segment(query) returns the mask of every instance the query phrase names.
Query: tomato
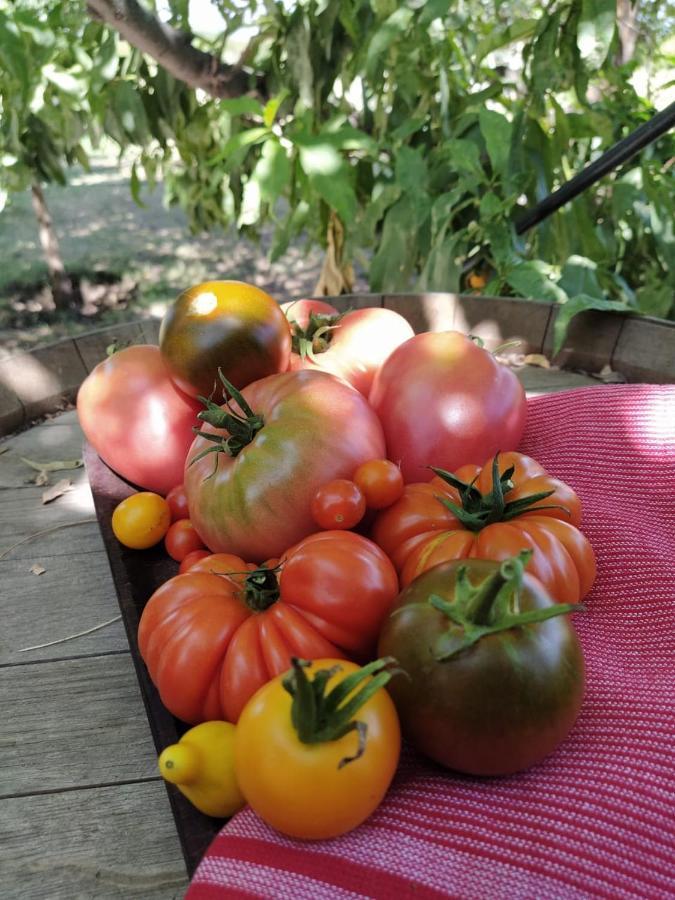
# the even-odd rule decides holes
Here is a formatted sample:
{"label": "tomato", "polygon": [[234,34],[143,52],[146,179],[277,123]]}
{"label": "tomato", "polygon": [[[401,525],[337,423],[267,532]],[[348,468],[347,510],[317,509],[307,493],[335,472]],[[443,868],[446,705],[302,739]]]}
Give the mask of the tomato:
{"label": "tomato", "polygon": [[182,574],[190,570],[200,561],[205,558],[207,558],[211,555],[209,551],[205,549],[196,549],[191,551],[181,560],[179,568],[179,574]]}
{"label": "tomato", "polygon": [[196,285],[183,292],[166,311],[160,330],[160,349],[177,385],[188,394],[208,396],[217,384],[219,367],[234,387],[241,388],[256,380],[287,369],[290,356],[291,340],[290,327],[278,304],[265,292],[254,286],[237,281],[211,281]]}
{"label": "tomato", "polygon": [[503,562],[471,559],[459,562],[447,562],[430,569],[403,590],[382,629],[377,652],[394,656],[408,677],[392,679],[389,690],[399,714],[404,734],[416,748],[448,768],[475,775],[503,775],[529,768],[553,751],[569,732],[579,713],[584,692],[584,664],[580,644],[567,615],[555,615],[575,608],[556,604],[536,578],[522,571],[522,560]]}
{"label": "tomato", "polygon": [[195,551],[204,549],[204,544],[196,530],[192,522],[188,519],[181,519],[170,525],[165,538],[165,547],[168,554],[176,561],[181,562],[191,553]]}
{"label": "tomato", "polygon": [[[423,572],[443,561],[466,558],[503,560],[525,549],[533,551],[528,568],[560,602],[579,602],[591,589],[596,573],[595,557],[590,543],[578,528],[581,516],[581,505],[578,497],[569,486],[548,474],[536,461],[520,453],[510,452],[489,459],[483,466],[469,465],[462,467],[454,474],[438,475],[429,483],[407,485],[399,501],[381,513],[372,527],[372,537],[392,559],[405,586]],[[497,474],[496,492],[493,480]],[[454,513],[446,504],[456,507]]]}
{"label": "tomato", "polygon": [[[186,459],[185,482],[191,518],[207,546],[214,551],[230,552],[257,562],[273,556],[280,556],[287,548],[316,529],[311,513],[311,500],[318,488],[334,478],[349,478],[360,462],[384,455],[384,438],[378,418],[362,395],[333,376],[317,370],[284,373],[258,381],[244,389],[240,397],[249,409],[246,426],[236,422],[230,427],[249,428],[251,432],[233,447],[224,445],[229,432],[212,424],[222,415],[221,409],[205,411],[205,434],[224,437],[220,444],[198,435]],[[199,460],[200,454],[215,450]],[[232,402],[231,409],[242,410]]]}
{"label": "tomato", "polygon": [[77,396],[77,410],[79,421],[86,438],[104,462],[124,478],[138,486],[164,495],[182,480],[186,454],[193,440],[192,426],[196,424],[201,405],[175,388],[157,346],[139,345],[120,350],[97,365],[82,383]]}
{"label": "tomato", "polygon": [[344,379],[367,397],[375,374],[391,352],[414,335],[412,327],[402,316],[391,310],[380,308],[365,308],[340,313],[328,303],[318,300],[299,300],[281,305],[291,325],[294,346],[289,365],[292,370],[318,368]]}
{"label": "tomato", "polygon": [[166,499],[169,504],[171,512],[171,518],[172,522],[189,518],[189,510],[184,485],[180,484],[171,489],[166,496]]}
{"label": "tomato", "polygon": [[492,355],[460,332],[420,333],[397,348],[386,361],[375,377],[369,400],[383,423],[387,446],[387,457],[400,465],[405,483],[430,481],[433,476],[430,464],[451,470],[467,463],[478,463],[497,451],[515,449],[525,428],[526,402],[524,389],[513,372],[497,362]]}
{"label": "tomato", "polygon": [[146,549],[153,546],[163,539],[170,525],[170,512],[168,502],[156,493],[140,492],[131,495],[118,504],[112,515],[112,528],[116,538],[125,546],[134,549]]}
{"label": "tomato", "polygon": [[200,560],[188,573],[175,576],[155,591],[143,610],[138,633],[139,649],[166,708],[181,720],[192,723],[214,719],[236,721],[245,703],[260,686],[289,667],[292,655],[310,658],[325,656],[369,659],[374,649],[380,626],[399,590],[395,569],[382,551],[368,539],[349,531],[327,531],[310,536],[283,555],[281,571],[259,568],[247,572],[244,559],[223,554]]}
{"label": "tomato", "polygon": [[311,502],[311,512],[314,520],[320,528],[329,529],[351,529],[360,522],[366,510],[366,503],[365,498],[359,487],[352,481],[345,479],[335,479],[320,487],[316,492]]}
{"label": "tomato", "polygon": [[[362,695],[363,705],[349,716],[331,702],[331,692],[346,684],[354,697],[353,683],[363,672],[379,670],[379,663],[361,670],[352,664],[333,659],[321,659],[313,662],[308,669],[314,676],[310,682],[297,659],[292,673],[275,678],[259,690],[244,709],[235,733],[235,768],[238,783],[248,803],[270,826],[287,835],[303,839],[327,839],[346,833],[365,821],[383,799],[395,772],[400,753],[400,730],[395,709],[386,691],[381,686],[370,696]],[[375,684],[364,680],[355,682],[360,690],[368,692]],[[321,689],[318,672],[332,673]],[[294,678],[304,678],[303,691]],[[312,703],[302,703],[310,693]]]}
{"label": "tomato", "polygon": [[398,500],[403,493],[404,483],[400,468],[391,461],[384,459],[366,461],[360,466],[353,475],[353,479],[365,496],[366,504],[369,509],[379,510],[388,507]]}

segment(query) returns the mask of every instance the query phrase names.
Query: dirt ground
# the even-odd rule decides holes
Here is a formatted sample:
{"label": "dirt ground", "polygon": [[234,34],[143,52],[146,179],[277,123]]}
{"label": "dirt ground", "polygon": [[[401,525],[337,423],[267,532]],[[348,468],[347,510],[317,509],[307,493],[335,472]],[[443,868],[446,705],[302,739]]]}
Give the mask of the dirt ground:
{"label": "dirt ground", "polygon": [[[210,279],[236,279],[255,284],[279,300],[311,293],[319,276],[323,256],[319,247],[309,250],[302,244],[291,247],[283,259],[271,264],[268,257],[270,238],[266,235],[259,245],[238,237],[234,231],[191,236],[182,210],[164,208],[161,186],[151,193],[143,188],[144,207],[137,206],[130,195],[127,173],[111,158],[99,158],[90,172],[74,171],[67,187],[49,186],[45,191],[67,269],[75,273],[84,272],[94,300],[85,314],[45,316],[37,312],[40,288],[46,276],[29,194],[15,196],[0,217],[0,356],[6,356],[17,350],[122,321],[149,316],[161,317],[167,304],[186,287]],[[102,273],[111,273],[121,279],[123,288],[111,294],[95,287]]]}

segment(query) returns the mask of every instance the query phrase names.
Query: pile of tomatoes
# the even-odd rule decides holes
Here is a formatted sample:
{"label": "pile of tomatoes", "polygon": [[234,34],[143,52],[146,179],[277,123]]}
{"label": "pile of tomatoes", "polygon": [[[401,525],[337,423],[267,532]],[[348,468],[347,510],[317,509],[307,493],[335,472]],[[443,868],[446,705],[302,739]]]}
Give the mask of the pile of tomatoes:
{"label": "pile of tomatoes", "polygon": [[[534,765],[563,741],[578,715],[584,690],[584,659],[569,616],[591,588],[595,575],[594,552],[579,527],[582,509],[574,490],[517,450],[526,420],[526,398],[518,379],[477,342],[458,332],[417,334],[398,313],[376,307],[341,313],[324,301],[304,300],[281,305],[252,285],[211,281],[185,291],[168,310],[160,332],[160,347],[130,346],[102,362],[83,383],[78,398],[79,417],[88,440],[108,465],[141,489],[114,510],[112,529],[123,545],[141,550],[163,541],[168,555],[179,563],[179,573],[157,589],[142,611],[138,639],[141,655],[167,709],[186,723],[230,722],[233,751],[218,753],[226,794],[248,801],[273,827],[297,837],[330,837],[356,827],[379,804],[394,774],[402,733],[419,750],[452,770],[479,775],[503,775]],[[210,727],[194,734],[189,776],[179,776],[178,753],[161,770],[193,799],[218,794],[217,765],[208,764]],[[209,776],[199,789],[198,756]]]}

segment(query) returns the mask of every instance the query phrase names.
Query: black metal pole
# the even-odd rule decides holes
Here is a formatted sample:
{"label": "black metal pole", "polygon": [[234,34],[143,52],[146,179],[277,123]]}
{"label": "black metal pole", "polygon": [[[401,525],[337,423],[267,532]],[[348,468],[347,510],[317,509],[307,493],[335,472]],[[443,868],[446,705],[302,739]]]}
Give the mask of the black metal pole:
{"label": "black metal pole", "polygon": [[627,160],[647,145],[675,126],[675,101],[608,150],[574,177],[521,216],[515,224],[517,233],[521,234],[539,223],[601,178]]}

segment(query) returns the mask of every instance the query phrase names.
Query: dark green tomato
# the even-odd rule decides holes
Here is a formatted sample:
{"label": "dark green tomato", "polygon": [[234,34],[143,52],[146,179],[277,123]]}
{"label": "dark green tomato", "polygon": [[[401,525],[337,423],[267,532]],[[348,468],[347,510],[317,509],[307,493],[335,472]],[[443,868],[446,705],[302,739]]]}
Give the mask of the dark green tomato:
{"label": "dark green tomato", "polygon": [[[447,615],[428,604],[429,597],[435,595],[454,604],[458,571],[464,565],[470,582],[475,586],[500,568],[497,562],[472,559],[442,563],[419,576],[400,594],[381,632],[377,655],[395,657],[408,677],[399,674],[387,687],[395,703],[405,735],[416,748],[444,766],[460,772],[477,775],[504,775],[523,770],[542,760],[562,742],[574,724],[581,706],[584,688],[584,663],[580,644],[567,614],[480,637],[476,643],[441,661],[450,634],[453,640],[460,632]],[[524,573],[519,604],[521,612],[556,606],[539,581]]]}
{"label": "dark green tomato", "polygon": [[238,390],[261,378],[287,370],[290,361],[291,343],[290,325],[278,304],[262,290],[239,281],[214,281],[196,285],[183,292],[166,311],[160,331],[160,349],[178,387],[187,394],[209,396],[218,380],[218,368]]}

